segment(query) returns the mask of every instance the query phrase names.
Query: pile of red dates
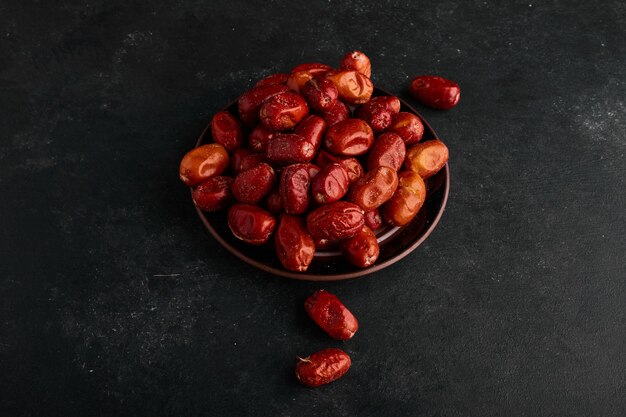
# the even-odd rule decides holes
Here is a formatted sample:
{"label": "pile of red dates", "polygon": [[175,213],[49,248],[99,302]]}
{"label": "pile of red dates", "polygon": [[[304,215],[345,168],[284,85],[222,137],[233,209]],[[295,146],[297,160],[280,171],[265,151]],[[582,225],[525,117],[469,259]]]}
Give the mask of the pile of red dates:
{"label": "pile of red dates", "polygon": [[[212,143],[200,146],[187,153],[181,161],[179,174],[182,181],[193,189],[193,202],[202,211],[228,210],[228,225],[234,236],[252,245],[266,244],[273,237],[277,255],[284,268],[291,271],[306,271],[317,249],[339,248],[350,263],[360,267],[372,266],[380,253],[374,231],[385,222],[394,226],[405,226],[415,217],[426,199],[425,179],[437,173],[448,162],[448,148],[439,140],[421,141],[425,129],[419,117],[412,113],[400,111],[400,100],[394,96],[373,96],[370,59],[362,52],[354,51],[345,55],[337,69],[321,63],[309,63],[296,66],[289,74],[272,74],[238,97],[238,115],[224,110],[214,115],[211,122]],[[448,80],[425,76],[415,78],[410,92],[425,103],[437,108],[450,108],[458,102],[458,86],[444,83]]]}

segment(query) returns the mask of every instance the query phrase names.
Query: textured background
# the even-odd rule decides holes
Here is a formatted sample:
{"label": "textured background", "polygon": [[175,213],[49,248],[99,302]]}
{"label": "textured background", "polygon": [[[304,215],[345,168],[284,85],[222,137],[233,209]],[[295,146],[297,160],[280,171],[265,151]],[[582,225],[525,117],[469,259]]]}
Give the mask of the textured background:
{"label": "textured background", "polygon": [[[337,2],[232,1],[227,4],[187,0],[142,2],[109,0],[46,2],[2,0],[0,12],[0,416],[245,416],[380,416],[624,416],[626,412],[626,108],[626,7],[622,1],[554,2],[510,2],[505,8],[488,1],[460,2]],[[448,207],[439,226],[425,244],[401,262],[366,278],[323,286],[343,298],[362,322],[358,335],[347,343],[332,342],[307,318],[301,306],[305,297],[322,285],[281,279],[250,268],[222,249],[203,228],[177,175],[178,163],[213,114],[262,76],[311,60],[337,64],[345,51],[360,48],[372,58],[375,84],[408,99],[426,117],[451,150],[452,185]],[[341,346],[353,357],[353,368],[340,382],[315,390],[301,388],[292,376],[295,357],[327,346]],[[462,87],[461,105],[448,112],[429,111],[406,95],[409,78],[425,72],[454,78]]]}

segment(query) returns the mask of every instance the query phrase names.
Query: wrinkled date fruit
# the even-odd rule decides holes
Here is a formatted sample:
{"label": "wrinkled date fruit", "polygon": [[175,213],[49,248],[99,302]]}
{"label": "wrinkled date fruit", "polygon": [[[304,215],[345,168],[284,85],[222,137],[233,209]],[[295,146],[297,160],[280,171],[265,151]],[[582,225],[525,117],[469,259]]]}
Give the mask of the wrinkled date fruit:
{"label": "wrinkled date fruit", "polygon": [[268,130],[281,131],[292,129],[308,114],[309,110],[306,100],[299,95],[294,93],[281,93],[273,96],[266,100],[261,106],[259,112],[260,123]]}
{"label": "wrinkled date fruit", "polygon": [[419,117],[411,113],[405,112],[401,112],[393,115],[391,124],[386,131],[398,134],[403,140],[407,146],[417,143],[422,139],[424,132],[424,127]]}
{"label": "wrinkled date fruit", "polygon": [[340,70],[355,70],[367,77],[371,77],[371,63],[369,58],[362,52],[354,50],[348,53],[344,56],[340,64]]}
{"label": "wrinkled date fruit", "polygon": [[266,243],[269,239],[276,225],[276,220],[270,213],[258,206],[240,203],[235,203],[228,211],[228,225],[234,236],[243,241],[251,244],[258,245]]}
{"label": "wrinkled date fruit", "polygon": [[336,339],[341,340],[347,340],[353,337],[358,329],[358,321],[339,299],[338,297],[322,289],[317,291],[307,298],[304,304],[305,309],[308,314],[327,334]]}
{"label": "wrinkled date fruit", "polygon": [[376,230],[381,227],[383,222],[379,209],[374,209],[374,210],[366,212],[364,216],[365,224],[365,226],[369,227],[372,230]]}
{"label": "wrinkled date fruit", "polygon": [[372,170],[380,166],[387,166],[397,171],[402,167],[405,157],[406,151],[406,147],[404,142],[400,136],[394,133],[384,133],[375,140],[368,156],[367,164],[368,170]]}
{"label": "wrinkled date fruit", "polygon": [[321,206],[310,212],[307,217],[307,229],[314,239],[320,239],[339,240],[351,237],[358,233],[358,232],[364,224],[364,213],[362,209],[355,204],[344,201],[340,201]]}
{"label": "wrinkled date fruit", "polygon": [[228,152],[232,152],[242,145],[243,137],[241,126],[238,120],[233,115],[226,111],[222,111],[214,115],[211,121],[211,132],[214,142],[222,145]]}
{"label": "wrinkled date fruit", "polygon": [[273,169],[268,163],[260,163],[260,164],[237,175],[232,184],[232,193],[236,200],[243,203],[252,204],[257,204],[266,195],[271,191],[275,181],[275,174]]}
{"label": "wrinkled date fruit", "polygon": [[209,178],[220,174],[225,171],[229,164],[229,155],[225,148],[219,144],[212,143],[200,146],[188,152],[181,161],[179,169],[179,177],[188,186],[195,186]]}
{"label": "wrinkled date fruit", "polygon": [[326,122],[321,117],[314,115],[309,115],[300,122],[294,131],[294,133],[302,136],[313,146],[315,154],[318,151],[321,145],[324,133],[326,129]]}
{"label": "wrinkled date fruit", "polygon": [[210,178],[203,182],[193,191],[192,196],[193,201],[197,208],[204,211],[213,212],[226,208],[233,201],[233,196],[231,190],[231,185],[233,181],[232,177],[222,176],[216,176]]}
{"label": "wrinkled date fruit", "polygon": [[298,358],[295,371],[296,377],[300,383],[308,387],[316,387],[330,383],[342,377],[349,369],[351,365],[351,360],[348,354],[341,350],[336,348],[330,348],[316,352],[305,358]]}
{"label": "wrinkled date fruit", "polygon": [[437,76],[418,76],[413,79],[410,86],[410,90],[411,95],[426,105],[435,109],[446,110],[453,108],[459,102],[460,96],[460,87],[454,81]]}
{"label": "wrinkled date fruit", "polygon": [[267,149],[267,145],[272,137],[275,135],[275,132],[267,129],[261,125],[257,125],[248,136],[248,145],[251,151],[258,153],[265,153]]}
{"label": "wrinkled date fruit", "polygon": [[368,172],[351,186],[348,196],[348,200],[356,204],[366,212],[376,209],[392,197],[398,185],[398,177],[395,170],[386,166],[380,166]]}
{"label": "wrinkled date fruit", "polygon": [[425,183],[423,179],[416,172],[410,171],[403,171],[398,173],[398,185],[409,188],[415,194],[422,200],[426,200],[427,191]]}
{"label": "wrinkled date fruit", "polygon": [[328,204],[339,200],[347,193],[349,185],[349,179],[348,174],[344,167],[338,163],[331,163],[322,168],[318,175],[312,180],[312,194],[315,201],[319,204]]}
{"label": "wrinkled date fruit", "polygon": [[349,104],[355,105],[364,103],[370,100],[373,92],[373,82],[366,76],[357,71],[351,70],[345,70],[331,74],[327,74],[327,78],[333,82],[338,90],[339,98]]}
{"label": "wrinkled date fruit", "polygon": [[349,262],[358,267],[364,268],[373,265],[377,259],[380,251],[376,237],[370,228],[365,225],[354,237],[344,240],[342,240],[340,244],[342,252]]}
{"label": "wrinkled date fruit", "polygon": [[282,85],[286,84],[286,82],[289,76],[289,74],[283,73],[277,73],[268,76],[264,78],[256,83],[255,87],[270,85]]}
{"label": "wrinkled date fruit", "polygon": [[435,175],[447,163],[449,155],[448,149],[444,143],[439,140],[431,140],[412,146],[407,152],[405,163],[405,168],[415,172],[425,179]]}
{"label": "wrinkled date fruit", "polygon": [[268,142],[267,153],[268,159],[274,163],[280,165],[309,162],[315,156],[315,147],[304,137],[297,134],[283,134],[277,134]]}
{"label": "wrinkled date fruit", "polygon": [[309,164],[293,164],[283,169],[280,180],[279,189],[282,205],[285,212],[289,214],[302,214],[307,210],[309,203],[309,190],[311,179],[309,168]]}
{"label": "wrinkled date fruit", "polygon": [[371,126],[374,131],[379,132],[388,128],[392,121],[392,116],[400,111],[400,102],[398,98],[394,96],[380,96],[378,97],[374,97],[366,103],[358,107],[355,111],[355,117],[356,117],[365,121]]}
{"label": "wrinkled date fruit", "polygon": [[274,235],[275,246],[278,257],[281,263],[287,270],[294,271],[306,271],[314,256],[315,248],[314,242],[312,238],[306,230],[302,219],[297,216],[286,214],[282,214]]}
{"label": "wrinkled date fruit", "polygon": [[364,170],[362,166],[357,159],[353,158],[345,158],[339,162],[344,168],[348,174],[349,179],[349,183],[351,184],[353,183],[364,175]]}
{"label": "wrinkled date fruit", "polygon": [[348,107],[342,101],[337,101],[333,107],[329,110],[321,113],[322,118],[326,121],[328,127],[332,126],[337,123],[344,120],[348,119],[350,116],[350,111]]}
{"label": "wrinkled date fruit", "polygon": [[358,119],[347,119],[333,125],[327,130],[324,143],[327,149],[333,153],[338,155],[351,156],[361,155],[367,152],[374,142],[374,134],[371,128],[365,121]]}
{"label": "wrinkled date fruit", "polygon": [[387,222],[395,226],[403,226],[409,223],[417,214],[424,202],[425,201],[421,199],[407,187],[399,186],[391,199],[384,204],[381,208],[381,213]]}
{"label": "wrinkled date fruit", "polygon": [[312,78],[302,87],[302,94],[313,109],[320,112],[328,111],[334,106],[338,98],[338,90],[331,80],[324,78]]}
{"label": "wrinkled date fruit", "polygon": [[254,126],[258,121],[259,110],[264,101],[276,94],[288,92],[289,90],[287,86],[279,84],[272,85],[264,85],[253,88],[243,93],[238,100],[238,109],[240,118],[243,123],[249,126]]}
{"label": "wrinkled date fruit", "polygon": [[307,82],[317,76],[322,76],[332,71],[331,67],[327,65],[319,63],[306,63],[294,67],[286,83],[289,89],[297,93],[300,93]]}

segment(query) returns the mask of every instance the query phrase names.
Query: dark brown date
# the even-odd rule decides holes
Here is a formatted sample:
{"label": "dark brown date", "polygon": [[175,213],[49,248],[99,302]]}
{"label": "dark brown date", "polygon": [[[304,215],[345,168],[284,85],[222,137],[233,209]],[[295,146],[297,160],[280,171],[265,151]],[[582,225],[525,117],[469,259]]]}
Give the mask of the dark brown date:
{"label": "dark brown date", "polygon": [[319,204],[328,204],[339,200],[347,193],[349,185],[349,179],[348,174],[344,167],[338,163],[331,163],[322,168],[318,175],[312,180],[311,190],[314,200]]}
{"label": "dark brown date", "polygon": [[276,225],[276,220],[270,213],[258,206],[240,203],[236,203],[228,210],[228,225],[234,236],[243,241],[251,244],[258,245],[266,243],[269,239]]}
{"label": "dark brown date", "polygon": [[374,134],[371,128],[365,121],[358,119],[347,119],[333,125],[327,130],[324,143],[327,149],[334,154],[346,156],[355,156],[365,154],[370,148],[374,141]]}
{"label": "dark brown date", "polygon": [[349,238],[357,234],[364,224],[364,213],[362,209],[355,204],[344,201],[339,201],[332,203],[323,205],[310,212],[307,217],[307,229],[314,239],[320,239],[339,240]]}
{"label": "dark brown date", "polygon": [[367,163],[368,170],[371,170],[379,166],[387,166],[392,168],[397,171],[401,168],[405,158],[406,150],[405,144],[401,137],[397,134],[388,132],[381,135],[375,140],[369,153]]}
{"label": "dark brown date", "polygon": [[314,257],[315,249],[314,241],[306,230],[303,220],[298,216],[287,214],[282,214],[274,235],[275,248],[279,259],[284,268],[291,271],[306,271]]}
{"label": "dark brown date", "polygon": [[212,212],[222,210],[232,203],[233,197],[231,190],[231,185],[233,181],[233,178],[225,176],[216,176],[208,179],[203,182],[193,191],[192,196],[193,201],[197,208],[204,211]]}
{"label": "dark brown date", "polygon": [[356,204],[367,212],[375,209],[380,206],[392,197],[398,185],[398,177],[396,171],[390,167],[380,166],[368,172],[351,186],[348,196],[348,200]]}

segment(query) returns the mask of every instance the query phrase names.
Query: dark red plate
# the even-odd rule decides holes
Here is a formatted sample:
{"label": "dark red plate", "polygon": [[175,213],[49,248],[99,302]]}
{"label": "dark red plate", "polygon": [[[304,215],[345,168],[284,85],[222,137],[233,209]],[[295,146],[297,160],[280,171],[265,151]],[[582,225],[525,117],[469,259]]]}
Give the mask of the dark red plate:
{"label": "dark red plate", "polygon": [[[368,268],[359,268],[352,265],[338,251],[317,251],[314,259],[306,272],[295,272],[284,270],[274,250],[273,239],[267,244],[259,246],[250,245],[234,237],[227,224],[226,212],[210,213],[197,210],[198,215],[208,230],[219,243],[238,258],[255,267],[273,274],[293,279],[319,281],[331,281],[355,278],[378,271],[401,260],[422,244],[435,228],[441,217],[445,208],[448,196],[450,183],[449,168],[447,164],[438,174],[426,180],[428,192],[426,201],[414,220],[403,228],[384,226],[376,232],[380,248],[380,254],[376,263]],[[422,120],[425,129],[423,141],[438,139],[437,135],[429,124],[418,112],[401,99],[401,111],[414,113]],[[208,125],[198,139],[196,147],[210,140],[210,129]],[[236,115],[238,111],[236,101],[225,109]],[[373,95],[392,95],[376,88]]]}

